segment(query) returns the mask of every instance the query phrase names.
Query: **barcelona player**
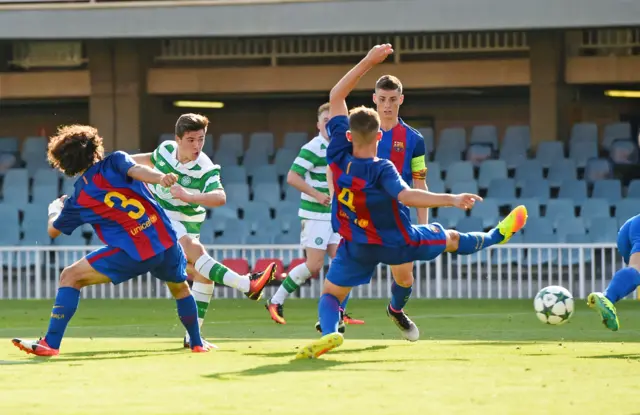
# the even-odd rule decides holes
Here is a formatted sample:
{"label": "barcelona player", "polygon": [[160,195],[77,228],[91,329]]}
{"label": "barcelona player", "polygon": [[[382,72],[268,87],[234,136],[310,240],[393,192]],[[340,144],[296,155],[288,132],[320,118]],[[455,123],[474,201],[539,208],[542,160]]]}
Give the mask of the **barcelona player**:
{"label": "barcelona player", "polygon": [[[325,280],[318,307],[323,337],[300,349],[295,358],[315,358],[343,344],[343,336],[337,331],[340,314],[340,304],[355,286],[369,283],[373,272],[380,263],[398,265],[420,260],[432,260],[445,251],[468,255],[496,244],[505,243],[526,224],[527,212],[525,206],[518,206],[490,232],[463,233],[444,229],[440,224],[412,225],[404,205],[411,207],[455,207],[467,210],[481,197],[471,194],[436,194],[418,189],[411,189],[402,179],[392,162],[376,157],[378,142],[382,137],[379,114],[373,109],[362,107],[347,111],[346,98],[366,72],[394,52],[390,44],[376,46],[334,86],[330,94],[330,119],[326,126],[330,136],[327,159],[333,178],[332,226],[343,238]],[[415,340],[420,336],[417,327],[403,311],[389,306],[386,311],[392,319],[401,321],[403,336],[409,340]]]}
{"label": "barcelona player", "polygon": [[91,224],[96,234],[106,246],[91,253],[62,271],[47,333],[39,340],[12,339],[13,345],[28,353],[43,356],[58,356],[63,335],[78,306],[81,288],[95,284],[108,283],[119,284],[147,272],[164,281],[176,300],[179,318],[190,335],[192,352],[207,352],[208,347],[202,343],[197,316],[197,306],[187,283],[185,254],[177,241],[176,233],[166,214],[146,188],[145,182],[170,187],[176,183],[177,177],[174,173],[165,174],[135,163],[129,155],[119,151],[105,157],[102,139],[95,128],[89,126],[73,125],[60,128],[56,136],[51,138],[48,149],[48,157],[51,164],[70,177],[78,175],[72,195],[58,199],[49,205],[48,235],[54,239],[62,233],[69,235],[77,228],[86,223]]}
{"label": "barcelona player", "polygon": [[604,293],[596,292],[589,294],[587,301],[588,306],[594,309],[600,314],[603,323],[609,330],[616,331],[619,329],[619,320],[615,304],[635,290],[640,284],[640,215],[636,215],[625,222],[619,230],[617,240],[617,248],[627,267],[621,269],[616,272]]}

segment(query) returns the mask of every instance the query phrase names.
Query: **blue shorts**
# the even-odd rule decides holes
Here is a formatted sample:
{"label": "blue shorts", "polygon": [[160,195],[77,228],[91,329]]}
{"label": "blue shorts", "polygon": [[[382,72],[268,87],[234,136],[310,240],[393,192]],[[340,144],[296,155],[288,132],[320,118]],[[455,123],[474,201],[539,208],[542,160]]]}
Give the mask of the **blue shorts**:
{"label": "blue shorts", "polygon": [[187,277],[186,269],[187,263],[186,257],[182,248],[179,243],[177,243],[165,251],[153,257],[143,261],[138,261],[133,259],[124,251],[118,248],[107,246],[92,252],[85,257],[95,270],[111,279],[114,286],[146,273],[151,272],[153,276],[163,281],[168,282],[178,283],[186,281]]}
{"label": "blue shorts", "polygon": [[631,255],[640,251],[640,214],[629,219],[623,224],[618,233],[617,242],[617,247],[620,254],[623,258],[625,263],[628,264]]}
{"label": "blue shorts", "polygon": [[344,240],[340,244],[335,257],[331,264],[326,278],[335,285],[346,287],[353,287],[369,283],[378,264],[396,265],[413,262],[418,260],[425,261],[433,260],[446,250],[446,234],[444,228],[439,224],[433,223],[428,225],[413,226],[412,243],[401,247],[389,247],[349,242]]}

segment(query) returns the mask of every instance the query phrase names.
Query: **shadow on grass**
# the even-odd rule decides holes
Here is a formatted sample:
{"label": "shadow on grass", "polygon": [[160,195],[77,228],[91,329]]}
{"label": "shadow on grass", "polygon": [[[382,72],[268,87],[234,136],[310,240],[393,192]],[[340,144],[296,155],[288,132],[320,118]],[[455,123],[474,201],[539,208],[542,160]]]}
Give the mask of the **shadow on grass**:
{"label": "shadow on grass", "polygon": [[[364,348],[356,349],[349,349],[332,351],[331,355],[347,354],[352,353],[370,352],[375,351],[384,350],[388,348],[388,345],[375,345]],[[267,357],[278,358],[290,356],[292,355],[292,352],[271,352],[269,353],[243,353],[244,355],[249,356]]]}
{"label": "shadow on grass", "polygon": [[632,353],[628,354],[618,354],[602,355],[584,356],[580,356],[577,358],[584,359],[610,359],[629,360],[633,360],[640,361],[640,353]]}
{"label": "shadow on grass", "polygon": [[181,353],[185,353],[184,348],[172,348],[163,350],[153,350],[145,349],[141,350],[101,351],[73,352],[54,357],[47,357],[33,356],[28,360],[20,360],[14,361],[0,360],[0,366],[7,365],[37,364],[46,363],[54,363],[89,362],[105,360],[116,360],[147,357],[154,356],[167,356]]}

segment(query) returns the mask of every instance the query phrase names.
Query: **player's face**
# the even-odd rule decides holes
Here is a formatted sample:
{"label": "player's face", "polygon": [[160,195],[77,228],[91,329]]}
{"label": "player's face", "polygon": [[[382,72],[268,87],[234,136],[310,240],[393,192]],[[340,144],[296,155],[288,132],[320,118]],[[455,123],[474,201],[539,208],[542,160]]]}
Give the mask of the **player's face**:
{"label": "player's face", "polygon": [[403,102],[404,96],[397,90],[383,90],[376,90],[373,96],[373,100],[377,107],[377,111],[381,119],[381,120],[394,121],[398,118],[399,110],[400,106]]}
{"label": "player's face", "polygon": [[320,133],[325,139],[329,139],[326,129],[326,124],[329,120],[329,111],[323,111],[318,118],[317,125],[317,127]]}
{"label": "player's face", "polygon": [[189,131],[184,134],[182,138],[177,138],[178,145],[180,157],[188,160],[192,161],[196,160],[202,151],[204,144],[206,131],[203,129],[196,131]]}

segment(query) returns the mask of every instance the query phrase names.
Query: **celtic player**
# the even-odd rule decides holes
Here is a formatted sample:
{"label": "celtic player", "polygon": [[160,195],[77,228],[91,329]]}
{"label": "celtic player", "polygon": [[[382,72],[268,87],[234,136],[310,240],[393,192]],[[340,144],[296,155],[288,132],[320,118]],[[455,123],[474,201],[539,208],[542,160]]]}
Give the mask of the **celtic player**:
{"label": "celtic player", "polygon": [[[198,114],[182,114],[175,124],[175,141],[165,141],[152,153],[139,154],[132,157],[137,163],[147,165],[163,173],[173,173],[178,175],[178,184],[168,189],[161,186],[149,185],[150,191],[169,217],[187,257],[190,267],[195,270],[192,291],[198,307],[198,321],[201,326],[213,293],[214,282],[238,289],[252,300],[259,300],[265,286],[276,273],[275,264],[270,264],[264,272],[247,275],[239,275],[218,262],[208,255],[199,239],[201,226],[206,218],[205,206],[212,208],[226,204],[226,196],[220,180],[220,166],[214,164],[202,150],[209,121],[206,117]],[[184,346],[189,348],[190,340],[188,334],[184,337]]]}

